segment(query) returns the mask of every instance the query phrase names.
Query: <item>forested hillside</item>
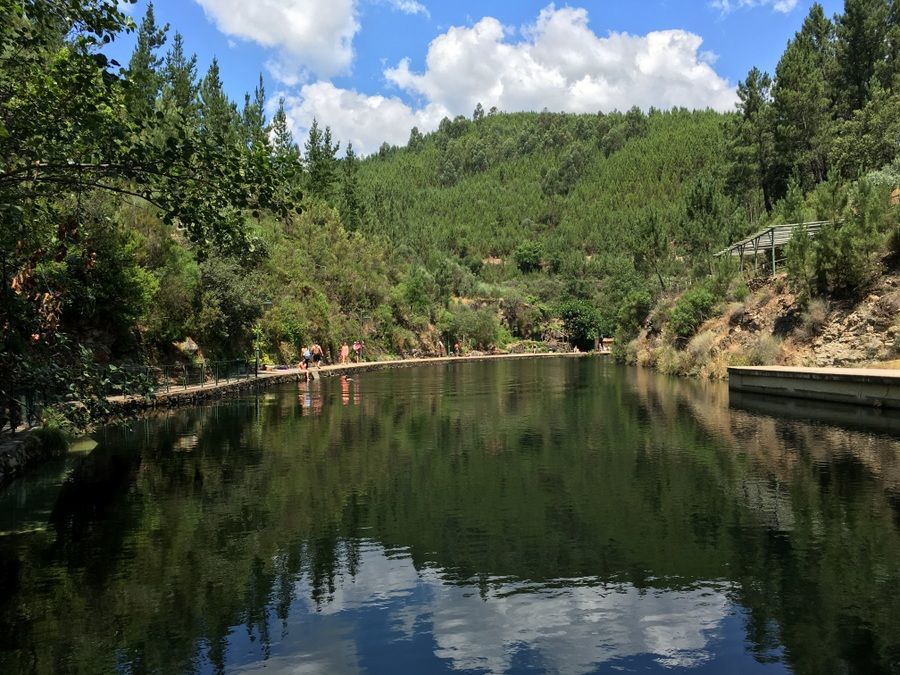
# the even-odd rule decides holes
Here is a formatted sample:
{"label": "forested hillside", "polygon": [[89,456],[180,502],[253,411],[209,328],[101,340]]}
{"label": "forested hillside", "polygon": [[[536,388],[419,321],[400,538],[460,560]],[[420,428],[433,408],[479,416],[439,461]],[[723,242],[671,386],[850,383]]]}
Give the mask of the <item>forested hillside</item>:
{"label": "forested hillside", "polygon": [[[202,76],[176,29],[156,23],[152,3],[137,25],[114,4],[97,0],[0,0],[0,210],[2,385],[5,405],[36,387],[70,398],[99,399],[108,364],[166,363],[248,357],[258,350],[268,362],[292,363],[302,345],[317,341],[333,354],[343,340],[364,339],[368,355],[435,353],[438,344],[460,342],[464,349],[530,349],[544,344],[592,346],[597,337],[614,335],[623,346],[653,319],[669,349],[682,350],[702,322],[745,293],[747,277],[713,254],[728,242],[769,222],[825,219],[837,222],[814,241],[802,239],[783,253],[798,299],[860,296],[891,261],[899,240],[887,194],[900,183],[897,155],[900,136],[900,1],[847,0],[845,12],[832,20],[815,4],[771,77],[754,68],[738,88],[740,103],[734,113],[684,110],[507,113],[478,106],[470,117],[445,118],[432,134],[411,130],[408,143],[362,159],[332,136],[327,119],[316,122],[303,139],[294,139],[283,104],[272,106],[262,82],[238,104],[227,97],[216,60]],[[105,45],[134,30],[137,44],[127,65],[104,56]],[[175,347],[189,338],[200,347],[188,357]]]}

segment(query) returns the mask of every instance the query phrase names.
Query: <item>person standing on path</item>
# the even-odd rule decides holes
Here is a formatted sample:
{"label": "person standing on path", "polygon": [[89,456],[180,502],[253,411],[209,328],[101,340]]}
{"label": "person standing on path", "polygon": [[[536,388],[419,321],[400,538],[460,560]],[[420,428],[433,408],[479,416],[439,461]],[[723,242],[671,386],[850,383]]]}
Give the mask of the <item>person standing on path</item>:
{"label": "person standing on path", "polygon": [[349,363],[349,346],[345,341],[340,348],[340,363],[345,364]]}
{"label": "person standing on path", "polygon": [[356,340],[353,345],[353,349],[355,357],[357,363],[361,362],[362,343],[358,340]]}
{"label": "person standing on path", "polygon": [[312,354],[313,362],[316,368],[321,368],[322,352],[322,347],[318,344],[314,344],[312,347]]}

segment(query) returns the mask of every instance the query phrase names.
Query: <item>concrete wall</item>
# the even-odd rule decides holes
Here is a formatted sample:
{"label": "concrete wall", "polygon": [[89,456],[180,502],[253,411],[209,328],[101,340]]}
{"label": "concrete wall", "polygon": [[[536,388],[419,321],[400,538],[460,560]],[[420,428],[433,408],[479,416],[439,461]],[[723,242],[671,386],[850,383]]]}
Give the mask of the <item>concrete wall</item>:
{"label": "concrete wall", "polygon": [[873,406],[892,409],[900,409],[900,371],[826,368],[739,367],[729,367],[729,390],[772,396],[784,396],[802,399]]}

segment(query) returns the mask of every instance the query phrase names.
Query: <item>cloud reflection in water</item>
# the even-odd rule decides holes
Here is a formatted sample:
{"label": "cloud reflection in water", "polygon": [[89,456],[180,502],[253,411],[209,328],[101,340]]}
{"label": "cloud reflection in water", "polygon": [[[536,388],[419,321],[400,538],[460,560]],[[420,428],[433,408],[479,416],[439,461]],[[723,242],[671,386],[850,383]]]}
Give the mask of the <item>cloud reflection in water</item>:
{"label": "cloud reflection in water", "polygon": [[363,670],[361,636],[372,624],[387,625],[391,643],[429,640],[434,656],[449,669],[496,673],[510,671],[518,655],[525,654],[543,670],[567,673],[591,672],[601,665],[638,657],[659,669],[697,667],[713,659],[712,643],[721,638],[723,620],[733,612],[725,584],[713,584],[676,590],[656,589],[640,590],[628,583],[605,583],[594,579],[566,580],[550,585],[535,585],[499,580],[480,586],[476,583],[462,585],[445,579],[440,569],[426,567],[418,572],[407,555],[388,554],[379,544],[365,544],[356,576],[343,575],[337,579],[334,591],[319,607],[310,599],[313,591],[306,577],[297,583],[295,601],[282,643],[272,645],[273,658],[241,667],[243,673],[265,668],[267,673],[344,672]]}

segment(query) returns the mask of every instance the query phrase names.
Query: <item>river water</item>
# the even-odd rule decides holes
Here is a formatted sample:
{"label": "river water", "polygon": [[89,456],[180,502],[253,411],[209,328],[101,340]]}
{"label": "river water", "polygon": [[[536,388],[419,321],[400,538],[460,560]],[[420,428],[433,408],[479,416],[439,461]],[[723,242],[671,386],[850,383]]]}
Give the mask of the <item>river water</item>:
{"label": "river water", "polygon": [[0,494],[0,673],[179,673],[186,672],[313,673],[551,672],[900,673],[900,430],[897,419],[872,411],[817,408],[769,400],[730,401],[723,385],[671,379],[589,358],[450,364],[371,373],[298,385],[100,431],[94,448],[42,468]]}

